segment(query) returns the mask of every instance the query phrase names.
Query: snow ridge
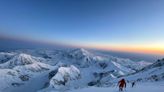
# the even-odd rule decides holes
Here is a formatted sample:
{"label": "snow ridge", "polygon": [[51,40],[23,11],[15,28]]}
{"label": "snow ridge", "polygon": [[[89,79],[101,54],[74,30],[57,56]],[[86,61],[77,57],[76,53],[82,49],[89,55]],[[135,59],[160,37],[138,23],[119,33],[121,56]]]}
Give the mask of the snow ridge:
{"label": "snow ridge", "polygon": [[[2,57],[4,61],[0,66],[0,71],[1,75],[0,82],[3,83],[3,86],[0,86],[0,91],[7,92],[12,90],[12,92],[21,92],[23,91],[28,92],[28,91],[33,92],[39,91],[40,92],[48,92],[52,91],[61,92],[74,89],[86,87],[90,86],[101,87],[109,87],[113,85],[121,78],[123,77],[130,81],[149,81],[164,80],[164,60],[159,60],[152,64],[144,61],[136,62],[129,59],[120,58],[107,55],[98,55],[82,48],[79,49],[59,50],[18,50],[13,53],[1,53],[0,58]],[[27,87],[33,87],[27,84],[33,84],[34,81],[40,83],[34,90],[29,90],[25,91],[24,89]]]}

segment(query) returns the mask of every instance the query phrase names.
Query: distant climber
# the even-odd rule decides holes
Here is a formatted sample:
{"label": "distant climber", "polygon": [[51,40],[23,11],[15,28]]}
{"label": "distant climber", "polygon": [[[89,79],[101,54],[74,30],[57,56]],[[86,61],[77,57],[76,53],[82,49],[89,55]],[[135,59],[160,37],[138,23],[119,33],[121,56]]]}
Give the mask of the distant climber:
{"label": "distant climber", "polygon": [[131,83],[132,87],[136,86],[135,85],[135,81]]}
{"label": "distant climber", "polygon": [[123,91],[123,88],[126,88],[126,83],[125,79],[121,79],[118,83],[119,89],[119,91]]}

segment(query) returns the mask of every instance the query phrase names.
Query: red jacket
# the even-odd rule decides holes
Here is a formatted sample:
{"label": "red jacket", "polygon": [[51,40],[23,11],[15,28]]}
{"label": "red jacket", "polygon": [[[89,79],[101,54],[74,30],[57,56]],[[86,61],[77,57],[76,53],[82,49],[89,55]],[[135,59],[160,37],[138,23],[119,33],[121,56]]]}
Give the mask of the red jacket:
{"label": "red jacket", "polygon": [[121,88],[126,87],[126,84],[125,79],[123,79],[118,82],[119,87],[123,87]]}

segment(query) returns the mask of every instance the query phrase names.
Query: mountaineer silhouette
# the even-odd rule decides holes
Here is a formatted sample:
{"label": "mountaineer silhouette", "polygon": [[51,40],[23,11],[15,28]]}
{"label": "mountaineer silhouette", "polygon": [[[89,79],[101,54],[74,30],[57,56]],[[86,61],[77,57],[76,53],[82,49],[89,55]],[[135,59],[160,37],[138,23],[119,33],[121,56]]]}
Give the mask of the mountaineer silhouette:
{"label": "mountaineer silhouette", "polygon": [[131,84],[133,88],[134,87],[136,83],[135,82],[134,80]]}
{"label": "mountaineer silhouette", "polygon": [[126,88],[126,83],[125,79],[121,79],[118,83],[119,89],[119,91],[123,91],[123,88]]}

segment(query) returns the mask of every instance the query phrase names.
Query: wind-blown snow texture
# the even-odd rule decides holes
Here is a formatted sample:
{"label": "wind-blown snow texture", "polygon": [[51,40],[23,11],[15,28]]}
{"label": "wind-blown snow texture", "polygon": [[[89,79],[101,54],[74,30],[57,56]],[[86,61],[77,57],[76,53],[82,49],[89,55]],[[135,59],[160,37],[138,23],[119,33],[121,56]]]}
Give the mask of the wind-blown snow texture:
{"label": "wind-blown snow texture", "polygon": [[[122,78],[126,79],[129,86],[132,81],[137,81],[137,85],[134,89],[128,87],[126,92],[131,92],[129,91],[138,92],[142,92],[149,91],[151,87],[153,89],[149,92],[153,92],[156,91],[161,92],[164,82],[163,83],[164,75],[164,60],[159,60],[153,64],[145,61],[135,62],[129,59],[114,57],[109,55],[99,54],[93,53],[87,50],[81,48],[79,49],[68,49],[60,50],[38,49],[33,49],[17,50],[5,52],[0,52],[0,92],[57,92],[61,92],[65,91],[70,92],[84,92],[84,91],[88,92],[92,91],[99,92],[105,92],[109,91],[113,92],[117,92],[119,90],[116,87],[117,82]],[[142,91],[143,88],[147,88]],[[143,85],[147,84],[148,86]],[[151,86],[155,86],[154,88]]]}

